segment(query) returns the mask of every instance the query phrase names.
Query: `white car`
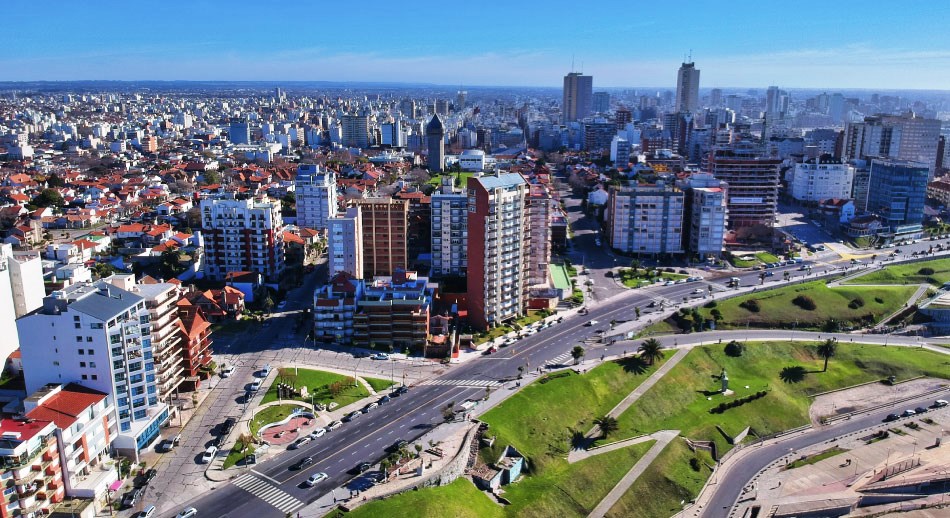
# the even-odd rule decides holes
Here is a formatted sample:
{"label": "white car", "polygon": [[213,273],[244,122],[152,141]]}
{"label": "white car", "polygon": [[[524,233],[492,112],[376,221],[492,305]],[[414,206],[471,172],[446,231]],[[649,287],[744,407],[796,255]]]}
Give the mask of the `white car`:
{"label": "white car", "polygon": [[298,439],[293,443],[288,446],[288,449],[294,450],[299,448],[304,445],[308,443],[312,440],[310,436],[305,436]]}
{"label": "white car", "polygon": [[259,378],[254,378],[250,386],[250,390],[253,391],[258,391],[261,387],[262,382],[263,380]]}
{"label": "white car", "polygon": [[265,364],[261,371],[260,370],[261,378],[266,378],[269,374],[271,371],[271,367],[269,364]]}
{"label": "white car", "polygon": [[316,428],[316,429],[312,431],[309,435],[311,439],[316,439],[326,434],[326,429],[322,428]]}
{"label": "white car", "polygon": [[227,366],[223,367],[220,374],[222,378],[227,378],[231,376],[235,370],[233,366]]}
{"label": "white car", "polygon": [[185,509],[181,512],[176,515],[176,518],[194,518],[197,514],[197,509],[193,507],[190,507]]}
{"label": "white car", "polygon": [[339,428],[344,424],[340,421],[338,420],[330,422],[326,428],[327,431],[335,430]]}
{"label": "white car", "polygon": [[306,484],[308,487],[312,487],[318,483],[328,478],[327,474],[323,472],[319,472],[313,474],[307,479]]}
{"label": "white car", "polygon": [[201,462],[206,464],[211,462],[215,457],[217,453],[218,448],[214,446],[209,446],[203,454],[201,458]]}
{"label": "white car", "polygon": [[590,320],[584,325],[588,327],[596,325],[599,323],[597,320]]}

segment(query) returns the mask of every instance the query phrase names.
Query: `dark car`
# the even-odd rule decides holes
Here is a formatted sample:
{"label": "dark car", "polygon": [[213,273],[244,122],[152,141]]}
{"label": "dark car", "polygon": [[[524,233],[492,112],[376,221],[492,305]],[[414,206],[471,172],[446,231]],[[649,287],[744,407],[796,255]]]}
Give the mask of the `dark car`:
{"label": "dark car", "polygon": [[922,414],[927,412],[928,410],[927,408],[920,406],[914,409],[916,414]]}
{"label": "dark car", "polygon": [[354,358],[365,358],[370,356],[370,352],[360,351],[353,354]]}
{"label": "dark car", "polygon": [[408,442],[404,440],[398,440],[387,449],[387,451],[392,452],[397,452],[408,446]]}
{"label": "dark car", "polygon": [[138,487],[143,487],[149,484],[157,475],[157,470],[153,469],[148,469],[140,476],[138,481],[136,485]]}
{"label": "dark car", "polygon": [[368,462],[362,462],[349,471],[350,474],[357,475],[361,474],[369,470],[372,465]]}
{"label": "dark car", "polygon": [[900,416],[892,413],[893,414],[889,414],[885,417],[884,422],[890,422],[898,420]]}
{"label": "dark car", "polygon": [[296,463],[291,466],[291,470],[300,470],[307,466],[311,465],[314,461],[313,457],[308,456],[301,459]]}
{"label": "dark car", "polygon": [[143,491],[142,488],[134,488],[124,494],[121,501],[121,506],[124,508],[129,508],[133,507],[141,496]]}
{"label": "dark car", "polygon": [[236,423],[236,419],[232,417],[228,417],[222,424],[220,429],[222,435],[226,435],[230,433]]}
{"label": "dark car", "polygon": [[407,386],[403,385],[401,385],[401,386],[391,392],[390,395],[392,397],[397,397],[408,392],[409,390]]}
{"label": "dark car", "polygon": [[376,402],[380,404],[380,405],[384,404],[392,400],[391,399],[389,396],[384,395]]}

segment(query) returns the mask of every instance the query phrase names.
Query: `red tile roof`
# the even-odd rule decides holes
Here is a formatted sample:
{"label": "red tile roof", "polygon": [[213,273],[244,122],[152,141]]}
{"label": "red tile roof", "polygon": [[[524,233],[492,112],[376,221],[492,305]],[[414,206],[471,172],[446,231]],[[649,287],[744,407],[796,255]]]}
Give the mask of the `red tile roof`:
{"label": "red tile roof", "polygon": [[26,417],[54,422],[59,429],[67,429],[77,420],[79,416],[91,406],[105,399],[107,394],[76,384],[68,384],[62,388],[60,392],[50,397],[39,406],[28,413]]}

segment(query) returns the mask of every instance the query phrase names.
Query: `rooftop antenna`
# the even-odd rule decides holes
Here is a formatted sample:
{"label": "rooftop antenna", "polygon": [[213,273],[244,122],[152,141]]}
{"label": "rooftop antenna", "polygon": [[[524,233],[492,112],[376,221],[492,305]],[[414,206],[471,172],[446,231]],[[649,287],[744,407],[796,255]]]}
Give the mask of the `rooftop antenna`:
{"label": "rooftop antenna", "polygon": [[571,72],[573,73],[575,70],[575,58],[573,54],[572,55]]}
{"label": "rooftop antenna", "polygon": [[692,49],[690,49],[689,52],[689,62],[691,63],[693,62],[692,57]]}

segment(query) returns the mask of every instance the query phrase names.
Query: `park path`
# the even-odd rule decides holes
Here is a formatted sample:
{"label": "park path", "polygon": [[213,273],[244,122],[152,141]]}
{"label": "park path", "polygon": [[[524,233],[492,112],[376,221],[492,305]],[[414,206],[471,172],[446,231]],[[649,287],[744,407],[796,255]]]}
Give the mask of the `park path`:
{"label": "park path", "polygon": [[654,435],[643,435],[618,441],[599,447],[592,449],[575,449],[569,452],[567,459],[569,463],[574,463],[598,455],[637,444],[655,440]]}
{"label": "park path", "polygon": [[[690,348],[683,348],[677,350],[675,354],[658,369],[614,407],[607,415],[616,418],[624,412],[676,365],[690,352]],[[601,431],[596,424],[592,429],[585,434],[585,438],[592,438],[599,435]]]}
{"label": "park path", "polygon": [[664,430],[650,435],[656,442],[648,451],[622,478],[589,514],[587,518],[602,518],[624,494],[644,471],[651,465],[666,446],[680,434],[679,430]]}

